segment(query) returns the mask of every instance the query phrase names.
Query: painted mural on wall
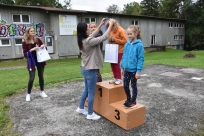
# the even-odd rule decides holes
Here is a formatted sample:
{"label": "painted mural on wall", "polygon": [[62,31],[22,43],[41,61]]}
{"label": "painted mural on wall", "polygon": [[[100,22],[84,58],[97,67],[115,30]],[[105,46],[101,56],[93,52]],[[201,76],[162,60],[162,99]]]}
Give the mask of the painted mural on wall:
{"label": "painted mural on wall", "polygon": [[2,20],[1,19],[0,26],[0,37],[9,37],[24,36],[26,28],[29,27],[33,27],[35,32],[35,34],[37,37],[41,37],[45,36],[46,32],[45,34],[45,27],[44,23],[40,23],[34,24],[35,23],[29,24],[9,24],[11,25],[6,24],[6,21]]}

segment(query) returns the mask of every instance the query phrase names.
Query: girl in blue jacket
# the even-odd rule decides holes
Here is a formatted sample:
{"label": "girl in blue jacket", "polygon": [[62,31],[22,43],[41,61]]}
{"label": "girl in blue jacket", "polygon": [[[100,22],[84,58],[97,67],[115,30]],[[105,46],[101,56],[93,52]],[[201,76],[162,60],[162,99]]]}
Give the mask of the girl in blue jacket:
{"label": "girl in blue jacket", "polygon": [[[137,107],[137,103],[136,101],[138,89],[137,91],[137,78],[138,80],[141,76],[141,72],[143,68],[144,58],[144,49],[143,44],[141,40],[141,35],[139,26],[134,25],[130,25],[127,29],[127,33],[129,41],[125,44],[123,55],[120,66],[121,66],[121,74],[124,75],[123,84],[127,99],[124,104],[124,107],[129,108],[133,108]],[[131,80],[132,94],[132,98],[130,93],[129,84]]]}

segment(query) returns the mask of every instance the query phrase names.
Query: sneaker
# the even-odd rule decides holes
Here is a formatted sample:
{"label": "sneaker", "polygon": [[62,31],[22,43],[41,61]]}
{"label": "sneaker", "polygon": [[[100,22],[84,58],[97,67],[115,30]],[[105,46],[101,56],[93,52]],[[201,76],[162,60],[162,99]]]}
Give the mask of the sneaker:
{"label": "sneaker", "polygon": [[123,106],[126,107],[124,106],[131,102],[131,101],[132,100],[128,99],[124,102]]}
{"label": "sneaker", "polygon": [[41,90],[40,96],[44,98],[48,97],[43,90],[42,92]]}
{"label": "sneaker", "polygon": [[112,84],[116,82],[116,79],[114,78],[108,82],[111,84]]}
{"label": "sneaker", "polygon": [[136,102],[132,102],[127,104],[126,103],[125,108],[136,108],[137,107],[137,103]]}
{"label": "sneaker", "polygon": [[30,101],[30,94],[27,94],[26,97],[26,101]]}
{"label": "sneaker", "polygon": [[122,84],[122,80],[121,79],[117,79],[115,82],[116,85]]}
{"label": "sneaker", "polygon": [[79,113],[86,115],[88,114],[88,113],[84,107],[84,109],[80,109],[79,106],[76,111]]}
{"label": "sneaker", "polygon": [[97,120],[101,118],[102,117],[98,115],[93,112],[92,115],[87,114],[87,117],[85,118],[93,120]]}

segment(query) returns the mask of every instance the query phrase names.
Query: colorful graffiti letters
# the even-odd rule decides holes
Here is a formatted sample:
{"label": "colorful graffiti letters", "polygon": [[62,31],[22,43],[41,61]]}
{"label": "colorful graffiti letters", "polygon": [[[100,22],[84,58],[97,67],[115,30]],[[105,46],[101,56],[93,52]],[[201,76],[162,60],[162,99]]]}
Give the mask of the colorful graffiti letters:
{"label": "colorful graffiti letters", "polygon": [[45,35],[46,34],[45,31],[44,27],[45,27],[44,23],[40,23],[36,24],[32,23],[33,24],[14,24],[6,25],[6,23],[3,19],[0,24],[0,37],[7,37],[24,36],[26,28],[29,27],[33,27],[35,31],[36,36],[41,37]]}

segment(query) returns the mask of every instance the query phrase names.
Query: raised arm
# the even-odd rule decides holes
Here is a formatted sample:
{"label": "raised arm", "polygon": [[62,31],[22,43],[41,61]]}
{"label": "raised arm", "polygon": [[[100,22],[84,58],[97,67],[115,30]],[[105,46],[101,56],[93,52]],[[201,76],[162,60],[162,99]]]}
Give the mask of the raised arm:
{"label": "raised arm", "polygon": [[[95,37],[97,38],[90,36],[91,37],[87,38],[87,43],[88,41],[89,45],[93,46],[97,45],[102,42],[106,40],[107,39],[108,39],[111,29],[112,29],[113,21],[112,19],[109,20],[110,24],[110,25],[107,30],[102,36],[98,37]],[[98,33],[99,32],[101,27],[105,22],[105,18],[103,19],[102,20],[98,28],[92,33],[93,35]]]}

